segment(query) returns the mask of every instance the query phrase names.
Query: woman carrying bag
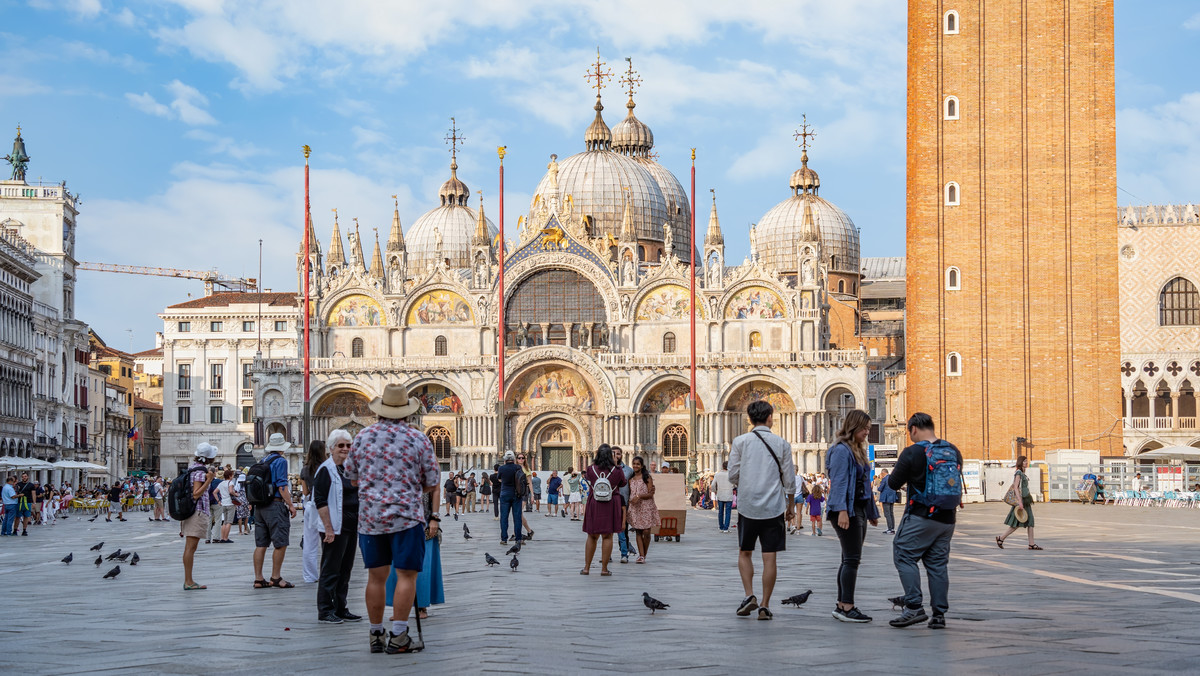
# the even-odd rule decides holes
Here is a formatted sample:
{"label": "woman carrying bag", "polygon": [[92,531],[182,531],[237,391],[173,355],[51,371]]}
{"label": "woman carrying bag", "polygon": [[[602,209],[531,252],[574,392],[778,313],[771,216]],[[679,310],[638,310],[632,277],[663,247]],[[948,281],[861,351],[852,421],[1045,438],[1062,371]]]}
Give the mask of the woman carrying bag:
{"label": "woman carrying bag", "polygon": [[884,469],[881,473],[879,484],[878,497],[882,507],[887,527],[885,534],[895,534],[894,505],[901,501],[898,492],[890,487],[887,480],[888,470]]}
{"label": "woman carrying bag", "polygon": [[837,442],[828,452],[827,459],[830,481],[829,495],[827,504],[828,518],[838,537],[841,548],[841,562],[837,576],[838,596],[833,618],[843,622],[858,623],[870,622],[872,618],[858,610],[854,602],[855,587],[868,523],[873,527],[879,523],[871,482],[869,461],[865,444],[871,425],[870,415],[860,410],[851,410],[847,416],[837,436]]}
{"label": "woman carrying bag", "polygon": [[1003,500],[1012,506],[1004,522],[1009,528],[1003,535],[996,537],[996,545],[1003,550],[1005,539],[1019,528],[1027,528],[1028,546],[1030,550],[1044,550],[1034,542],[1034,516],[1032,510],[1032,503],[1028,476],[1024,473],[1028,466],[1028,457],[1019,455],[1016,462],[1016,467],[1013,481]]}

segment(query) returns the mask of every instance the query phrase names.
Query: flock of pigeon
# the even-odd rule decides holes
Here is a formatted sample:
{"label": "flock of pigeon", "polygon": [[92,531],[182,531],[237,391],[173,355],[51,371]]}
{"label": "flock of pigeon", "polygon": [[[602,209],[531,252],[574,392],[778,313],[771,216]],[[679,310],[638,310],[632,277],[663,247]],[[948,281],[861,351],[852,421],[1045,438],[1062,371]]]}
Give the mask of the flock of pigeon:
{"label": "flock of pigeon", "polygon": [[[119,548],[114,552],[111,553],[106,557],[99,553],[93,564],[98,568],[102,565],[105,560],[111,561],[115,560],[123,563],[127,561],[131,566],[135,566],[139,563],[140,559],[139,555],[135,552],[124,552]],[[121,572],[121,566],[117,564],[103,576],[103,579],[115,579]],[[70,565],[74,558],[73,552],[60,559],[62,563]],[[96,545],[91,547],[89,551],[101,551],[105,543],[102,541]]]}
{"label": "flock of pigeon", "polygon": [[[504,555],[512,555],[509,565],[512,572],[516,572],[520,564],[518,556],[521,550],[522,541],[518,540],[513,546],[506,551]],[[643,593],[643,604],[655,614],[657,610],[666,610],[670,605],[652,597],[647,593]],[[809,590],[782,600],[782,605],[793,605],[798,607],[806,602],[812,594],[812,590]],[[485,564],[489,568],[500,564],[499,560],[488,553],[484,552]],[[464,522],[463,527],[464,540],[473,540],[468,527]],[[562,516],[566,516],[565,510]]]}

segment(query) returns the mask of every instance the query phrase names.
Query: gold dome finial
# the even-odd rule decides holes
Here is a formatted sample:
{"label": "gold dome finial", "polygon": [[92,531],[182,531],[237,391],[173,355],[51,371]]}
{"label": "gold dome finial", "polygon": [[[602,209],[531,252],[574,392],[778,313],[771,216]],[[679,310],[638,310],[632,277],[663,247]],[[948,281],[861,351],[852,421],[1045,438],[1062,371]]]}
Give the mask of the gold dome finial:
{"label": "gold dome finial", "polygon": [[808,168],[807,164],[808,160],[807,149],[810,144],[810,139],[815,138],[816,134],[815,130],[807,124],[806,115],[803,115],[801,128],[793,135],[802,151],[801,161],[802,167],[793,173],[790,186],[797,194],[808,193],[817,194],[820,184],[819,175],[813,170]]}
{"label": "gold dome finial", "polygon": [[598,102],[601,95],[601,91],[605,85],[605,80],[613,78],[611,69],[605,70],[604,67],[606,63],[602,61],[599,49],[597,46],[597,55],[596,62],[591,66],[585,76],[585,79],[592,81],[590,86],[596,89]]}
{"label": "gold dome finial", "polygon": [[807,149],[810,143],[810,139],[815,138],[816,132],[807,123],[806,114],[802,116],[802,124],[799,130],[793,135],[802,149],[802,164],[807,164]]}

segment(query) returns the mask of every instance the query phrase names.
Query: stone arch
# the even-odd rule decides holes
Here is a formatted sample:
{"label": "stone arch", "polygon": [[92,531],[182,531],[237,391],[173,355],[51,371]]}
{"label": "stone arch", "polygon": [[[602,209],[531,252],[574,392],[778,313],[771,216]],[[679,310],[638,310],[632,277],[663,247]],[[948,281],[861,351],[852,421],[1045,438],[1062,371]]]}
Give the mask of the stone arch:
{"label": "stone arch", "polygon": [[266,436],[269,438],[271,434],[278,433],[282,434],[284,438],[290,441],[287,427],[281,422],[276,421],[268,424],[266,428]]}
{"label": "stone arch", "polygon": [[[647,412],[660,413],[670,411],[687,411],[686,402],[681,410],[675,407],[675,392],[666,392],[671,384],[682,385],[685,396],[691,388],[688,380],[682,376],[674,375],[666,375],[649,381],[635,394],[634,399],[635,404],[632,410],[636,413]],[[652,396],[657,397],[664,394],[672,395],[667,401],[665,410],[643,411],[649,403],[653,409],[662,408],[662,402],[650,400]],[[702,413],[705,409],[702,394],[697,388],[697,411]]]}
{"label": "stone arch", "polygon": [[731,308],[731,304],[735,302],[741,292],[756,287],[762,287],[774,293],[779,301],[782,312],[784,316],[779,319],[789,319],[794,318],[794,311],[791,303],[787,302],[788,292],[773,281],[758,279],[746,279],[732,286],[722,295],[719,305],[721,309],[721,319],[725,319]]}
{"label": "stone arch", "polygon": [[823,408],[828,398],[836,389],[841,388],[846,390],[853,395],[856,406],[862,404],[865,400],[865,393],[852,383],[843,381],[837,381],[826,384],[820,393],[818,400]]}
{"label": "stone arch", "polygon": [[[425,408],[424,414],[432,414],[436,415],[449,414],[463,415],[469,413],[468,408],[471,404],[471,399],[460,387],[448,380],[429,376],[420,376],[405,384],[411,396],[415,396],[422,400],[422,404]],[[439,387],[446,391],[444,395],[435,401],[429,398],[439,394],[425,388]],[[453,401],[444,401],[449,396],[457,399],[457,404]],[[453,409],[458,405],[458,410]]]}
{"label": "stone arch", "polygon": [[[630,317],[625,318],[631,320],[637,313],[643,301],[657,291],[664,290],[668,287],[682,287],[685,301],[688,290],[689,281],[685,279],[665,278],[651,283],[646,287],[635,292],[630,304]],[[700,294],[702,290],[698,288],[696,295],[696,308],[697,320],[708,319],[708,310]],[[689,318],[686,310],[681,317],[671,317],[660,320],[639,320],[642,321],[676,321]]]}
{"label": "stone arch", "polygon": [[[598,412],[612,412],[616,410],[616,397],[615,392],[606,374],[590,355],[582,351],[556,345],[544,345],[523,349],[507,359],[506,369],[510,375],[506,376],[506,387],[513,385],[521,371],[532,365],[556,362],[573,369],[585,375],[594,387],[597,400],[594,410]],[[497,390],[498,384],[494,378],[488,390],[487,411],[494,411],[498,402]],[[507,398],[511,392],[505,392]]]}
{"label": "stone arch", "polygon": [[[781,390],[792,402],[792,410],[799,410],[795,404],[798,399],[783,381],[773,376],[768,374],[753,373],[744,375],[734,380],[727,385],[719,398],[720,410],[735,410],[729,407],[735,403],[731,399],[744,386],[752,384],[757,381],[765,382]],[[744,405],[738,412],[745,413]]]}
{"label": "stone arch", "polygon": [[[466,288],[442,281],[428,283],[407,293],[405,301],[399,307],[397,317],[398,325],[403,327],[414,326],[467,326],[480,325],[484,323],[478,305],[471,296]],[[461,322],[450,322],[442,324],[410,324],[408,320],[410,313],[420,301],[424,300],[428,294],[440,291],[450,293],[456,296],[467,305],[471,313],[473,321]]]}
{"label": "stone arch", "polygon": [[[518,442],[518,451],[530,454],[538,449],[537,437],[547,426],[560,424],[573,431],[576,444],[574,451],[575,459],[582,455],[590,456],[593,451],[590,427],[577,417],[566,411],[552,410],[539,411],[519,422],[513,436]],[[565,468],[550,467],[551,470],[560,470]],[[577,466],[573,460],[572,466]]]}
{"label": "stone arch", "polygon": [[[524,282],[535,273],[551,269],[571,270],[579,274],[591,283],[604,301],[608,324],[612,325],[621,321],[621,314],[618,290],[608,270],[583,257],[569,253],[555,252],[535,252],[506,268],[505,306]],[[490,320],[493,324],[497,323],[497,304],[493,301]],[[493,300],[497,300],[499,292],[497,287]],[[509,277],[512,281],[506,282]]]}
{"label": "stone arch", "polygon": [[546,360],[527,365],[519,370],[515,369],[506,395],[505,409],[513,411],[546,408],[575,411],[585,414],[598,411],[599,384],[574,365],[556,360]]}
{"label": "stone arch", "polygon": [[1164,446],[1162,442],[1152,439],[1148,439],[1138,449],[1135,455],[1135,457],[1149,451],[1163,448]]}
{"label": "stone arch", "polygon": [[[341,328],[350,328],[386,326],[393,325],[388,315],[388,304],[381,294],[377,293],[374,289],[362,287],[350,287],[334,294],[323,303],[319,317],[325,326],[337,326]],[[374,303],[379,311],[379,325],[363,324],[354,327],[333,323],[333,314],[342,302],[355,296],[364,296]]]}

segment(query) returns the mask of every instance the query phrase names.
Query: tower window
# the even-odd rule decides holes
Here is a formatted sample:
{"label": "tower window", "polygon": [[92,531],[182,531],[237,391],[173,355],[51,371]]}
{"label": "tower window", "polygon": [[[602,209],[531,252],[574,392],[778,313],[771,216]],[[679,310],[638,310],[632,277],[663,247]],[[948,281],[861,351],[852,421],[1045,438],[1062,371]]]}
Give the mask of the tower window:
{"label": "tower window", "polygon": [[946,270],[946,290],[956,291],[961,289],[960,280],[960,272],[957,267],[951,266]]}
{"label": "tower window", "polygon": [[1200,293],[1192,282],[1182,277],[1176,277],[1165,285],[1160,293],[1160,326],[1195,326],[1200,325]]}
{"label": "tower window", "polygon": [[435,356],[445,356],[448,354],[447,341],[445,336],[437,336],[435,339]]}
{"label": "tower window", "polygon": [[961,368],[962,366],[960,353],[952,352],[947,355],[947,376],[962,376]]}
{"label": "tower window", "polygon": [[361,337],[357,337],[352,340],[351,347],[352,358],[362,358],[364,355],[364,342]]}
{"label": "tower window", "polygon": [[676,335],[672,332],[666,332],[663,337],[663,341],[662,352],[668,354],[676,352]]}
{"label": "tower window", "polygon": [[943,26],[944,34],[959,34],[959,17],[957,11],[953,10],[950,10],[945,13]]}
{"label": "tower window", "polygon": [[838,285],[838,292],[841,293],[845,293],[845,281],[843,280],[839,280]]}
{"label": "tower window", "polygon": [[959,120],[959,103],[957,97],[953,96],[948,96],[944,102],[944,120]]}
{"label": "tower window", "polygon": [[945,206],[958,206],[960,203],[960,190],[959,185],[955,182],[950,182],[946,184],[944,192],[944,202]]}

